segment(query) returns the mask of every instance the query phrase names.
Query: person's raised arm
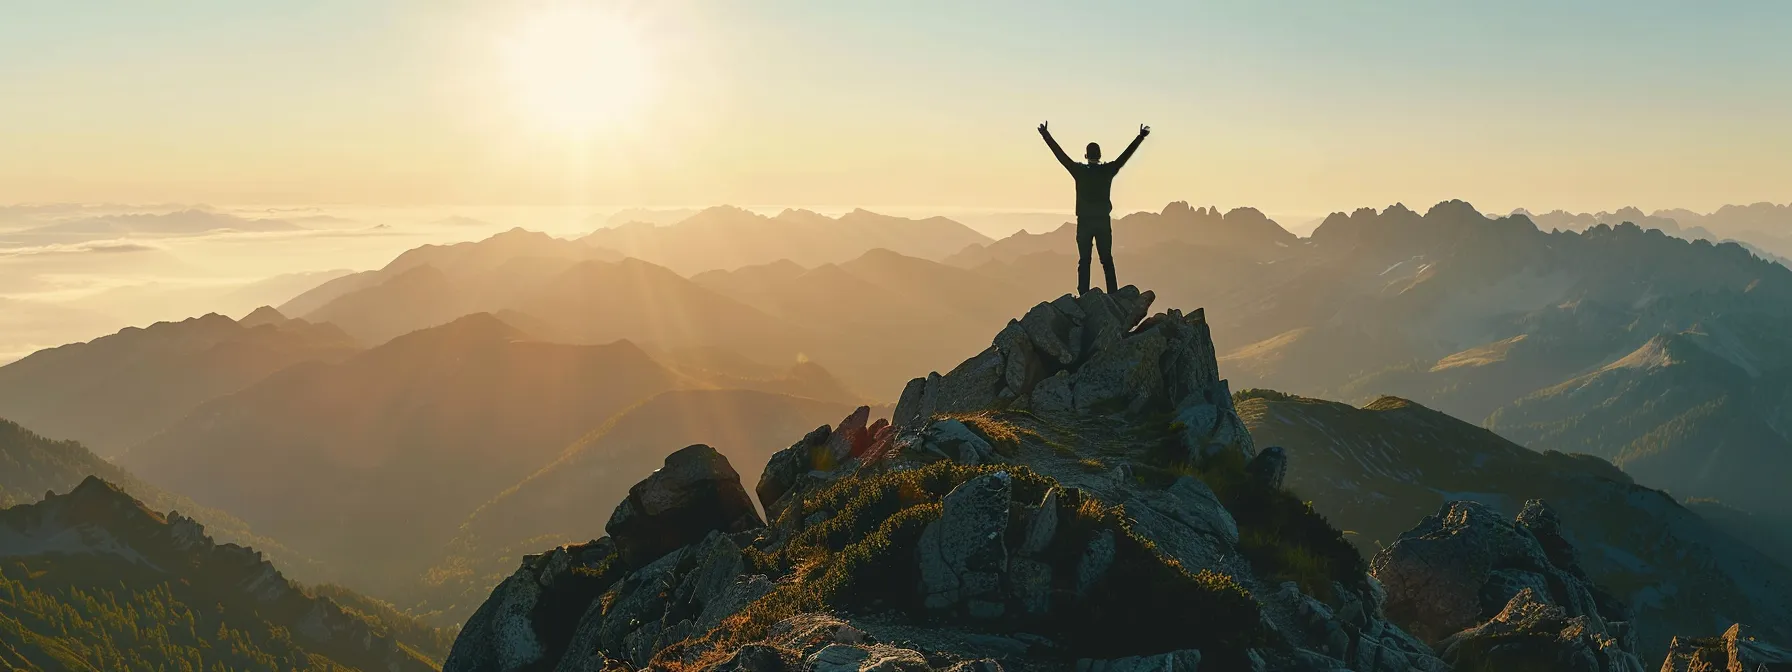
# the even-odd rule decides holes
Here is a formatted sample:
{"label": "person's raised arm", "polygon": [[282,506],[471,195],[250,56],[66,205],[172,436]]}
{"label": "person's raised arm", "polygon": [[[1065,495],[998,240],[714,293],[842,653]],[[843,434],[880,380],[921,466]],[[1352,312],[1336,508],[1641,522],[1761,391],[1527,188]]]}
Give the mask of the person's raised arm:
{"label": "person's raised arm", "polygon": [[1150,131],[1149,127],[1141,124],[1139,133],[1119,157],[1114,161],[1113,170],[1117,171],[1124,166],[1141,144],[1144,139],[1149,135]]}
{"label": "person's raised arm", "polygon": [[1043,123],[1038,126],[1038,130],[1042,137],[1057,159],[1067,170],[1073,170],[1073,162],[1070,158],[1062,149],[1049,132],[1047,123]]}

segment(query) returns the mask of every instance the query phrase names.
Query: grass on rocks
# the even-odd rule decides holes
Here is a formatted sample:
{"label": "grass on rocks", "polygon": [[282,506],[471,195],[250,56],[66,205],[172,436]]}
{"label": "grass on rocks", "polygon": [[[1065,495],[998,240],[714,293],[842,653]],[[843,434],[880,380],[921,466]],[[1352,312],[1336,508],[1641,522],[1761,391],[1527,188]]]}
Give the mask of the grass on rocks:
{"label": "grass on rocks", "polygon": [[[1058,489],[1058,532],[1041,558],[1053,567],[1053,609],[1042,618],[1012,614],[1006,619],[965,625],[990,630],[1016,629],[1053,636],[1075,656],[1133,655],[1196,648],[1222,656],[1261,643],[1263,636],[1255,602],[1228,576],[1208,571],[1193,572],[1161,553],[1150,540],[1134,532],[1119,507],[1110,507],[1019,465],[966,466],[942,460],[916,469],[846,478],[805,497],[800,506],[791,506],[773,526],[796,530],[804,518],[823,512],[825,519],[800,528],[774,553],[753,553],[749,559],[756,569],[783,577],[774,591],[728,619],[702,645],[721,652],[764,638],[773,623],[809,611],[896,611],[921,620],[954,620],[954,616],[926,611],[921,604],[918,541],[925,526],[941,517],[941,499],[955,487],[977,477],[1005,470],[1011,477],[1013,510],[1040,503],[1050,489]],[[1116,541],[1113,565],[1099,584],[1078,599],[1073,590],[1077,565],[1092,540],[1106,532]],[[1013,550],[1025,532],[1011,523],[1008,544]]]}

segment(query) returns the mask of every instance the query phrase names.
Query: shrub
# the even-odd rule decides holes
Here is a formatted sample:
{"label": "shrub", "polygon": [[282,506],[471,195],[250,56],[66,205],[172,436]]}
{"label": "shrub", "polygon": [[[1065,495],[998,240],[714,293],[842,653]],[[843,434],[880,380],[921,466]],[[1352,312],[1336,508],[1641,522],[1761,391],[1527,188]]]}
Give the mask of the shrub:
{"label": "shrub", "polygon": [[1362,582],[1368,567],[1354,546],[1312,506],[1285,490],[1272,488],[1245,473],[1245,458],[1229,450],[1196,464],[1176,465],[1202,479],[1212,490],[1234,518],[1240,530],[1240,552],[1251,564],[1257,576],[1267,582],[1294,581],[1308,594],[1327,600],[1332,598],[1332,581],[1354,586]]}
{"label": "shrub", "polygon": [[935,419],[951,419],[958,420],[990,443],[997,453],[1011,457],[1017,453],[1025,440],[1030,439],[1044,441],[1043,437],[1035,430],[1022,426],[1011,419],[992,411],[985,410],[975,412],[942,414],[934,415]]}

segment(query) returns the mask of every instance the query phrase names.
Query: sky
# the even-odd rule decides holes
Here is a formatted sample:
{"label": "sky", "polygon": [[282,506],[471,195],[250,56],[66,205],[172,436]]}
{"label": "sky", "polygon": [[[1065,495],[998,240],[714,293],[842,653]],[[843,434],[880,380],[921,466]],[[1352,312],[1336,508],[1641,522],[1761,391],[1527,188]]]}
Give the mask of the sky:
{"label": "sky", "polygon": [[633,0],[183,0],[0,0],[0,201],[236,204],[697,206],[715,204],[1069,210],[1073,192],[1033,129],[1044,120],[1071,151],[1094,139],[1116,155],[1143,122],[1155,131],[1114,187],[1119,210],[1156,208],[1169,201],[1305,214],[1462,198],[1486,211],[1684,207],[1707,212],[1723,204],[1792,199],[1792,3],[1764,1],[1273,2],[890,1],[872,2]]}

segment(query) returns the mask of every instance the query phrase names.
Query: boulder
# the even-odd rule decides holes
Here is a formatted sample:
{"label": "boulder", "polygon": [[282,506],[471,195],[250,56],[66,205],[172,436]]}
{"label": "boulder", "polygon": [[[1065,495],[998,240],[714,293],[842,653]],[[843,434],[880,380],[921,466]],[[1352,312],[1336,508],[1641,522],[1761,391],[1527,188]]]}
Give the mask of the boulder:
{"label": "boulder", "polygon": [[1008,557],[1005,540],[1010,514],[1012,479],[1006,472],[996,472],[968,480],[955,488],[943,498],[941,516],[923,530],[918,546],[923,603],[926,608],[935,610],[962,609],[974,617],[998,617],[1005,613],[1002,580],[1008,569]]}
{"label": "boulder", "polygon": [[765,526],[727,458],[708,445],[696,444],[667,455],[663,467],[632,487],[627,498],[617,506],[606,526],[606,531],[616,544],[621,559],[628,567],[641,567],[672,551],[702,539],[712,531],[739,532]]}
{"label": "boulder", "polygon": [[1388,617],[1446,653],[1443,657],[1453,665],[1475,669],[1525,669],[1521,663],[1547,666],[1535,669],[1637,670],[1636,643],[1624,605],[1588,580],[1575,559],[1574,548],[1561,536],[1559,520],[1541,500],[1530,500],[1512,522],[1480,503],[1452,501],[1376,555],[1371,564],[1372,576],[1387,593],[1384,608]]}
{"label": "boulder", "polygon": [[1619,641],[1590,627],[1587,616],[1568,616],[1562,607],[1546,602],[1535,589],[1525,588],[1511,598],[1501,611],[1488,621],[1450,636],[1440,644],[1443,660],[1459,669],[1518,670],[1548,670],[1566,672],[1643,672],[1642,664],[1633,652],[1624,648]]}
{"label": "boulder", "polygon": [[924,434],[924,449],[961,463],[969,465],[981,464],[1000,460],[992,445],[961,421],[949,418],[935,422],[928,427]]}
{"label": "boulder", "polygon": [[1270,446],[1257,453],[1246,465],[1247,474],[1253,479],[1273,489],[1282,489],[1288,466],[1288,457],[1286,451],[1278,446]]}
{"label": "boulder", "polygon": [[[555,649],[555,638],[548,635],[548,630],[559,624],[536,621],[544,613],[537,609],[545,594],[561,595],[577,592],[575,575],[581,570],[594,570],[615,555],[615,545],[610,539],[604,538],[583,544],[561,547],[542,554],[527,556],[516,571],[497,586],[487,601],[466,621],[442,669],[458,672],[486,671],[493,672],[511,672],[529,668],[544,660],[557,660],[564,650]],[[566,604],[563,608],[575,614],[584,612],[588,604]]]}

